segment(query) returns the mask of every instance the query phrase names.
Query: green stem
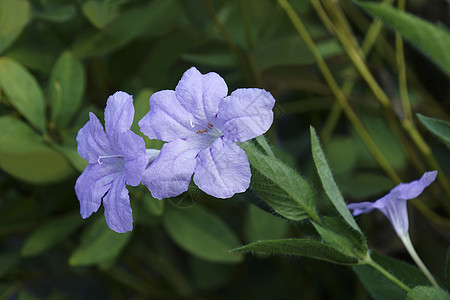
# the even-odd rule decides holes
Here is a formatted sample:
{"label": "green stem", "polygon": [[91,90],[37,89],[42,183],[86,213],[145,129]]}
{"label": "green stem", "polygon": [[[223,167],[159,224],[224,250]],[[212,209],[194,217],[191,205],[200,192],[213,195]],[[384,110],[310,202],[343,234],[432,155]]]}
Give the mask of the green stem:
{"label": "green stem", "polygon": [[381,152],[362,124],[349,104],[345,95],[338,85],[326,63],[315,45],[315,44],[302,22],[287,0],[278,0],[279,4],[286,12],[294,26],[316,59],[317,64],[325,79],[343,110],[352,124],[355,128],[368,148],[371,153],[386,173],[396,182],[400,182],[400,178]]}
{"label": "green stem", "polygon": [[[404,116],[408,120],[412,120],[412,116],[410,103],[408,93],[407,84],[406,69],[404,57],[403,42],[401,35],[398,33],[396,33],[396,56],[397,62],[398,76],[400,95]],[[406,2],[406,0],[398,0],[398,8],[400,11],[404,11]]]}
{"label": "green stem", "polygon": [[[324,6],[327,8],[328,12],[334,16],[335,28],[336,33],[342,45],[348,56],[368,85],[377,99],[384,108],[388,118],[394,119],[391,104],[389,98],[377,82],[366,65],[362,51],[357,42],[356,42],[338,2],[331,0],[324,0]],[[450,186],[445,179],[445,175],[432,153],[431,149],[422,137],[413,123],[411,119],[404,118],[401,123],[403,127],[427,161],[428,165],[439,172],[438,181],[449,199],[450,199]],[[444,202],[445,207],[449,213],[450,209],[446,202]]]}
{"label": "green stem", "polygon": [[414,248],[410,239],[409,232],[404,235],[399,237],[410,255],[414,261],[424,274],[434,287],[439,288],[441,288],[440,287],[430,272],[420,258]]}
{"label": "green stem", "polygon": [[373,260],[370,256],[369,253],[366,258],[364,260],[365,263],[373,268],[379,272],[389,280],[395,284],[408,293],[412,290],[410,288],[391,273],[384,268]]}

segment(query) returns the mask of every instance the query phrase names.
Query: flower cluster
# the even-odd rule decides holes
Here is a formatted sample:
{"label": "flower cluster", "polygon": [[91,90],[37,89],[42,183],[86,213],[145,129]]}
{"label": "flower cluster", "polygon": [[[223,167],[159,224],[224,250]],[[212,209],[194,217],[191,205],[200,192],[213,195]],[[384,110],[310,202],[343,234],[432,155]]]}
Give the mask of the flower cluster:
{"label": "flower cluster", "polygon": [[273,107],[276,101],[269,92],[257,88],[237,89],[228,96],[228,89],[224,80],[216,73],[201,74],[194,66],[185,72],[175,89],[156,92],[150,98],[150,111],[138,122],[142,132],[151,139],[158,139],[166,142],[160,150],[146,149],[144,140],[130,130],[133,121],[134,111],[132,96],[122,92],[117,92],[108,98],[105,110],[105,131],[96,116],[90,112],[90,119],[79,132],[77,138],[79,155],[90,163],[76,182],[75,190],[80,203],[80,210],[83,218],[87,218],[98,209],[102,201],[105,209],[105,217],[109,227],[118,232],[132,231],[132,213],[126,184],[136,186],[142,182],[150,191],[155,198],[160,199],[179,195],[187,190],[192,177],[196,185],[206,193],[218,198],[228,198],[247,189],[250,183],[251,173],[246,153],[235,142],[244,142],[265,133],[273,122]]}

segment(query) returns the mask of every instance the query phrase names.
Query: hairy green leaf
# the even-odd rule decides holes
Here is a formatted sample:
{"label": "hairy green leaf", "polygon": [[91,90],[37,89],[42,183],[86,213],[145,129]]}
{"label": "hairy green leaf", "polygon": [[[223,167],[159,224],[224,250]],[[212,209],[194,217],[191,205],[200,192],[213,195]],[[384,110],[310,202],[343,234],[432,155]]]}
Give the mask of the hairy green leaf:
{"label": "hairy green leaf", "polygon": [[428,286],[417,286],[412,290],[408,293],[406,299],[409,300],[426,300],[430,299],[437,300],[450,300],[450,294],[442,289],[434,287]]}
{"label": "hairy green leaf", "polygon": [[311,139],[312,151],[315,164],[324,189],[328,197],[338,212],[351,227],[360,233],[361,231],[347,207],[343,197],[338,188],[334,180],[333,175],[329,167],[323,151],[320,144],[319,140],[314,128],[311,125],[310,129],[311,135]]}
{"label": "hairy green leaf", "polygon": [[265,254],[276,255],[284,255],[303,256],[340,264],[357,264],[359,260],[352,256],[348,256],[340,252],[334,248],[321,242],[309,239],[296,239],[292,238],[290,239],[268,240],[255,242],[232,250],[234,252],[245,252]]}
{"label": "hairy green leaf", "polygon": [[316,199],[314,192],[308,182],[292,169],[275,158],[262,154],[251,142],[247,142],[240,145],[246,151],[252,170],[251,188],[278,213],[284,217],[296,221],[308,218],[318,218],[315,211]]}

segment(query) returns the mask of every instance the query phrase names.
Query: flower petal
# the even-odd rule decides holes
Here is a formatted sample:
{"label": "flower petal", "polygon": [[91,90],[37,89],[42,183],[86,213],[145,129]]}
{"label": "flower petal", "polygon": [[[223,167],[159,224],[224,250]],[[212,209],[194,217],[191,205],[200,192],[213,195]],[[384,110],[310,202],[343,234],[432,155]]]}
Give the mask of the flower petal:
{"label": "flower petal", "polygon": [[351,203],[346,206],[351,210],[353,210],[353,216],[357,216],[357,215],[371,212],[374,208],[375,210],[374,204],[376,203],[370,202],[361,202],[357,203]]}
{"label": "flower petal", "polygon": [[181,139],[177,139],[172,142],[164,144],[159,155],[155,160],[145,171],[143,177],[143,184],[147,186],[151,192],[153,197],[159,199],[177,196],[186,191],[187,191],[193,173],[196,165],[196,156],[200,150],[192,143]]}
{"label": "flower petal", "polygon": [[408,200],[413,199],[420,195],[426,187],[428,187],[431,183],[435,181],[437,175],[437,171],[430,171],[424,173],[422,177],[418,180],[413,181],[409,183],[403,183],[396,186],[393,190],[396,190],[399,194],[400,199]]}
{"label": "flower petal", "polygon": [[228,93],[228,88],[224,80],[216,73],[211,72],[203,75],[193,66],[184,73],[175,90],[176,96],[183,107],[193,115],[196,119],[204,121],[204,123],[200,125],[206,126],[208,122],[212,122],[214,120],[219,108],[219,105],[223,99]]}
{"label": "flower petal", "polygon": [[270,93],[260,89],[251,88],[247,89],[237,89],[229,96],[223,100],[219,107],[219,111],[217,116],[218,122],[224,136],[228,139],[234,141],[243,142],[256,137],[266,132],[270,127],[273,121],[273,114],[272,110],[275,103],[275,100]]}
{"label": "flower petal", "polygon": [[146,147],[143,138],[137,135],[133,132],[128,130],[129,131],[122,132],[119,136],[119,144],[125,161],[124,168],[124,174],[126,179],[126,183],[132,186],[137,186],[141,181],[143,173],[148,163],[148,158],[146,152]]}
{"label": "flower petal", "polygon": [[105,128],[107,135],[114,150],[118,150],[118,144],[119,134],[122,132],[130,129],[133,122],[134,114],[134,109],[132,96],[124,92],[118,91],[112,95],[108,98],[107,103],[105,110]]}
{"label": "flower petal", "polygon": [[398,236],[400,237],[407,233],[409,228],[409,224],[406,200],[398,198],[398,193],[392,192],[384,197],[388,197],[388,201],[386,201],[386,205],[378,208],[389,220],[393,226]]}
{"label": "flower petal", "polygon": [[80,212],[82,217],[85,218],[89,217],[92,213],[97,211],[101,203],[101,199],[110,188],[114,179],[121,176],[122,164],[114,164],[89,164],[83,172],[77,179],[75,187],[75,191],[80,203]]}
{"label": "flower petal", "polygon": [[165,90],[154,93],[149,100],[151,109],[138,123],[142,132],[151,139],[157,139],[169,142],[173,141],[178,138],[186,138],[195,134],[193,123],[195,119],[193,115],[186,110],[179,102],[175,95],[175,92],[170,90]]}
{"label": "flower petal", "polygon": [[198,187],[206,193],[218,198],[227,198],[232,197],[235,193],[244,192],[249,187],[251,175],[250,166],[245,151],[233,142],[219,138],[209,147],[201,151],[198,156],[198,164],[195,170],[194,181]]}
{"label": "flower petal", "polygon": [[94,114],[89,112],[90,119],[79,131],[76,139],[78,143],[78,152],[82,158],[87,159],[90,164],[96,164],[99,156],[104,155],[113,154],[107,137],[99,120]]}
{"label": "flower petal", "polygon": [[130,204],[130,200],[127,189],[125,183],[125,176],[123,175],[114,179],[111,185],[111,188],[103,199],[103,204],[105,208],[105,218],[108,225],[111,229],[117,232],[122,233],[132,230],[133,226],[132,210]]}

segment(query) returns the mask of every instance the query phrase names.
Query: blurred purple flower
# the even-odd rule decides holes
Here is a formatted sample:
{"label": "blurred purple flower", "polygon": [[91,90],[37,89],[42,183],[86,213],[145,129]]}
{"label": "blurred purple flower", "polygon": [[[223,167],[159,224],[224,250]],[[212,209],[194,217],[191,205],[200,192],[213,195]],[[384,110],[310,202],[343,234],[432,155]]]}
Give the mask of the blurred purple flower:
{"label": "blurred purple flower", "polygon": [[425,188],[431,184],[436,179],[437,171],[428,171],[418,180],[413,181],[409,183],[402,183],[393,188],[388,194],[374,202],[364,202],[348,204],[348,208],[353,211],[354,216],[364,213],[368,213],[374,209],[380,210],[391,222],[398,236],[401,237],[408,233],[409,225],[406,201],[415,198],[421,194]]}
{"label": "blurred purple flower", "polygon": [[75,190],[80,203],[80,213],[83,218],[89,217],[92,213],[97,211],[103,198],[106,222],[112,230],[123,233],[132,230],[132,212],[126,184],[136,186],[141,182],[142,175],[149,161],[146,151],[144,140],[130,130],[133,121],[134,113],[133,100],[131,96],[124,92],[117,92],[108,98],[105,110],[105,125],[106,133],[97,117],[90,112],[90,119],[80,131],[77,136],[78,152],[82,158],[87,159],[89,163],[77,180]]}
{"label": "blurred purple flower", "polygon": [[159,199],[176,196],[187,190],[192,176],[196,185],[206,193],[218,198],[228,198],[239,192],[244,192],[249,186],[251,174],[249,163],[245,152],[235,143],[246,141],[265,133],[273,122],[273,108],[275,100],[269,92],[257,88],[237,89],[227,97],[228,89],[224,80],[216,73],[201,74],[196,68],[192,67],[184,73],[175,90],[165,90],[153,94],[150,99],[150,111],[139,123],[142,132],[152,139],[159,139],[165,141],[160,154],[144,173],[143,182],[149,189],[154,197]]}

